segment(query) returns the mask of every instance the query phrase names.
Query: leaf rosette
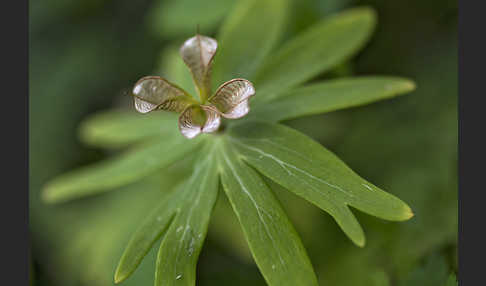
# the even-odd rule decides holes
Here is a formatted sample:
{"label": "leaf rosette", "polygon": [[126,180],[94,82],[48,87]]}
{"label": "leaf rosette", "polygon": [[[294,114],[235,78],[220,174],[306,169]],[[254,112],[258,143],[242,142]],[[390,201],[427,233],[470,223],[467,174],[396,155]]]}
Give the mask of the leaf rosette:
{"label": "leaf rosette", "polygon": [[[407,93],[415,88],[414,83],[407,79],[389,76],[366,76],[335,79],[311,83],[307,82],[352,57],[369,39],[376,21],[375,12],[369,8],[356,8],[333,15],[315,24],[294,38],[280,44],[289,7],[286,0],[259,1],[250,0],[239,2],[225,21],[216,40],[200,34],[183,42],[179,53],[191,73],[197,96],[192,96],[182,88],[159,76],[144,77],[135,84],[133,91],[135,109],[141,113],[108,111],[88,118],[81,126],[81,139],[90,145],[111,149],[129,147],[128,151],[114,158],[64,174],[48,183],[43,193],[46,201],[59,202],[116,189],[158,172],[163,179],[165,167],[191,156],[191,171],[175,191],[166,196],[134,233],[116,269],[115,282],[121,282],[130,276],[157,241],[161,239],[156,266],[155,285],[194,285],[196,280],[196,265],[207,231],[212,212],[221,188],[228,199],[239,222],[256,264],[269,285],[317,285],[317,279],[302,242],[272,190],[263,177],[268,178],[331,215],[346,235],[358,246],[365,246],[365,235],[350,207],[386,220],[401,221],[411,218],[413,213],[407,204],[361,177],[331,152],[310,137],[280,123],[285,120],[357,106]],[[217,132],[227,119],[227,128]],[[212,94],[213,83],[219,85]]]}

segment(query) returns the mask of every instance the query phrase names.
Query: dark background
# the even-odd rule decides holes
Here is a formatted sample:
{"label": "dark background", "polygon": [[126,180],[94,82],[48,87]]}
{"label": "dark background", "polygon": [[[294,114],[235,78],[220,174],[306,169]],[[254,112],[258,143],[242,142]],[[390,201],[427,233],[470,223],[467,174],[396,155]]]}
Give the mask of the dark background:
{"label": "dark background", "polygon": [[[344,0],[320,1],[295,1],[286,37],[291,37],[326,15],[357,5],[370,5],[378,11],[378,26],[369,44],[356,57],[322,77],[373,74],[406,76],[417,82],[417,90],[405,96],[367,106],[299,119],[287,123],[317,139],[341,158],[359,174],[409,203],[416,217],[404,223],[387,222],[356,212],[366,232],[368,245],[362,249],[354,246],[326,213],[287,192],[278,193],[306,248],[322,285],[444,285],[450,273],[457,270],[457,2],[432,0],[362,1]],[[110,285],[117,262],[130,235],[150,204],[150,181],[142,193],[139,185],[130,185],[121,190],[56,206],[41,203],[39,193],[46,181],[72,168],[109,157],[111,153],[81,145],[78,138],[77,128],[82,119],[93,112],[113,108],[130,108],[127,92],[141,76],[163,73],[164,57],[168,48],[179,45],[194,32],[198,23],[202,33],[214,36],[222,20],[235,1],[220,0],[206,1],[181,0],[163,1],[96,0],[74,1],[30,1],[29,96],[29,179],[30,183],[29,212],[31,243],[30,265],[33,285]],[[198,285],[266,285],[250,257],[226,204],[223,200],[218,204],[199,262]],[[152,285],[155,259],[152,251],[133,276],[121,285]]]}

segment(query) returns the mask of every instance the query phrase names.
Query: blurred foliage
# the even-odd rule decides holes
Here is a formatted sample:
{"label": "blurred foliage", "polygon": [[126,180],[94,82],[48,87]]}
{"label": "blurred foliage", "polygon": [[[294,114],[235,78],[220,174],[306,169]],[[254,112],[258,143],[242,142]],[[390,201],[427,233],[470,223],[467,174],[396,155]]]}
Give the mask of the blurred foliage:
{"label": "blurred foliage", "polygon": [[164,1],[154,1],[148,12],[147,18],[147,26],[153,34],[160,37],[179,38],[185,39],[195,34],[198,29],[201,34],[208,34],[215,30],[227,13],[233,6],[236,0],[208,0],[204,1],[184,0],[168,0]]}
{"label": "blurred foliage", "polygon": [[[302,239],[322,285],[447,285],[457,270],[457,1],[418,1],[350,0],[316,1],[306,0],[293,2],[292,13],[284,38],[288,38],[329,14],[357,4],[369,4],[378,10],[378,25],[369,45],[353,60],[326,74],[322,78],[346,75],[389,74],[414,78],[418,88],[412,94],[373,105],[290,121],[286,123],[304,132],[328,147],[361,175],[409,203],[416,215],[412,220],[399,224],[387,222],[356,212],[366,231],[368,245],[361,250],[351,243],[328,215],[289,192],[281,191],[277,193]],[[130,102],[126,92],[139,77],[155,72],[164,75],[166,54],[177,49],[178,42],[169,41],[193,33],[197,24],[211,36],[226,10],[205,8],[205,19],[179,26],[176,20],[158,18],[168,11],[157,7],[175,7],[177,1],[50,1],[30,1],[30,58],[29,77],[30,99],[30,199],[30,222],[34,285],[110,285],[116,264],[134,228],[154,204],[152,198],[168,191],[160,189],[160,178],[155,177],[141,185],[133,184],[118,191],[58,206],[48,206],[40,202],[39,190],[46,181],[69,169],[105,158],[108,153],[79,144],[77,129],[82,117],[108,107],[126,108]],[[220,196],[199,263],[199,285],[265,285],[264,280],[248,255],[247,247],[228,202]],[[122,285],[152,285],[155,255],[153,250],[137,272]],[[196,5],[184,4],[188,7],[185,19],[201,19]],[[171,171],[173,181],[182,179],[185,167],[182,163]]]}

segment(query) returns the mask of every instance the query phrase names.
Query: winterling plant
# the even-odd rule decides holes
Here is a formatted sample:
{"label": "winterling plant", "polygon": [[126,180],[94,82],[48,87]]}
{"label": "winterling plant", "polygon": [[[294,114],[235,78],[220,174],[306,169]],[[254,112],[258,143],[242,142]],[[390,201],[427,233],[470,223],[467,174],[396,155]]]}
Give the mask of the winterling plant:
{"label": "winterling plant", "polygon": [[143,77],[134,85],[133,94],[135,109],[143,114],[110,111],[95,115],[84,122],[80,131],[85,142],[105,148],[129,147],[128,151],[111,159],[64,174],[50,182],[45,188],[44,197],[48,202],[61,202],[118,188],[156,173],[163,177],[165,168],[185,158],[191,158],[191,170],[184,181],[150,213],[134,233],[121,258],[115,274],[115,282],[121,282],[130,276],[157,241],[161,239],[156,266],[155,285],[195,285],[197,260],[205,238],[212,212],[218,195],[226,195],[238,219],[256,264],[269,285],[317,285],[316,275],[300,239],[272,190],[264,180],[264,176],[329,213],[352,242],[361,247],[365,245],[365,235],[350,207],[385,220],[402,221],[413,217],[412,211],[405,203],[359,176],[335,155],[306,135],[279,123],[286,120],[360,105],[406,93],[414,89],[414,83],[406,79],[388,76],[367,76],[335,79],[310,83],[305,83],[347,60],[368,42],[376,21],[374,11],[369,8],[355,8],[326,18],[284,43],[280,42],[288,10],[287,0],[251,0],[240,2],[224,23],[216,40],[199,34],[183,42],[179,53],[191,72],[197,93],[191,95],[178,85],[158,76]]}

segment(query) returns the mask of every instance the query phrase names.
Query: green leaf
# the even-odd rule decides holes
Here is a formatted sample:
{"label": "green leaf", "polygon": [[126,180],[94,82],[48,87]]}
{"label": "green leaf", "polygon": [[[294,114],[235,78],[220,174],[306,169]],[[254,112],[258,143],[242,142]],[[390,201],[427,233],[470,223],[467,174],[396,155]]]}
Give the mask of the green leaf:
{"label": "green leaf", "polygon": [[333,80],[317,83],[294,89],[290,91],[282,93],[270,102],[264,105],[257,105],[251,115],[255,118],[276,121],[291,119],[303,116],[318,114],[361,105],[403,94],[411,91],[415,88],[415,84],[411,80],[396,77],[380,76],[367,76]]}
{"label": "green leaf", "polygon": [[172,82],[176,82],[179,86],[188,92],[194,98],[198,100],[199,98],[190,71],[182,59],[179,51],[182,41],[180,41],[178,45],[171,45],[164,49],[164,50],[160,55],[158,66],[156,70],[156,74],[159,73]]}
{"label": "green leaf", "polygon": [[208,0],[204,1],[196,0],[168,0],[164,1],[155,1],[153,7],[151,7],[148,17],[149,28],[157,35],[164,37],[187,37],[195,34],[198,28],[201,33],[208,34],[216,27],[218,23],[222,21],[227,12],[234,4],[236,0]]}
{"label": "green leaf", "polygon": [[365,243],[365,238],[361,227],[348,206],[352,206],[364,212],[384,219],[399,221],[408,219],[413,216],[411,209],[401,200],[371,184],[357,175],[336,156],[315,141],[297,131],[282,125],[259,122],[248,122],[235,126],[229,133],[231,142],[238,148],[243,159],[262,173],[289,190],[311,202],[330,214],[355,244],[362,247]]}
{"label": "green leaf", "polygon": [[180,198],[180,191],[183,189],[179,186],[176,191],[172,193],[170,198],[163,201],[142,224],[132,236],[120,260],[115,273],[115,283],[119,283],[123,281],[133,273],[150,250],[155,242],[166,232],[175,215],[177,203]]}
{"label": "green leaf", "polygon": [[454,273],[452,273],[450,274],[445,286],[457,286],[458,284],[456,276]]}
{"label": "green leaf", "polygon": [[[247,264],[253,264],[253,258],[247,242],[243,233],[239,222],[232,208],[227,196],[222,196],[220,195],[214,209],[208,232],[208,235],[211,240],[219,245],[226,251],[233,256],[235,256],[238,260]],[[220,193],[224,192],[222,186],[220,186]]]}
{"label": "green leaf", "polygon": [[299,237],[273,193],[255,171],[238,158],[239,154],[231,149],[230,142],[225,142],[222,150],[218,153],[221,166],[221,179],[225,191],[241,225],[253,256],[265,279],[269,285],[317,285],[315,274]]}
{"label": "green leaf", "polygon": [[347,10],[327,18],[311,27],[285,44],[273,55],[267,61],[259,71],[254,82],[257,90],[257,97],[270,99],[273,95],[311,79],[319,74],[328,70],[345,61],[362,48],[372,33],[376,20],[376,16],[374,10],[364,7]]}
{"label": "green leaf", "polygon": [[397,281],[397,286],[412,286],[416,285],[427,286],[447,285],[450,281],[450,273],[448,269],[448,265],[446,257],[442,254],[438,252],[435,252],[428,255],[425,259],[424,263],[415,267],[408,275],[405,279]]}
{"label": "green leaf", "polygon": [[154,137],[161,136],[166,138],[169,137],[177,136],[179,132],[177,126],[177,114],[166,112],[155,112],[148,114],[141,114],[136,112],[122,111],[105,111],[90,116],[81,123],[80,130],[80,137],[83,142],[90,145],[106,148],[120,148],[138,142],[143,139],[148,139]]}
{"label": "green leaf", "polygon": [[208,224],[217,198],[219,184],[218,177],[216,160],[214,160],[214,152],[216,145],[211,145],[209,150],[205,150],[199,160],[196,164],[192,175],[181,192],[181,198],[177,206],[177,214],[163,239],[158,253],[155,278],[155,285],[195,285],[196,267],[198,257],[207,233]]}
{"label": "green leaf", "polygon": [[234,78],[243,78],[251,80],[253,75],[259,67],[265,56],[267,56],[282,34],[289,4],[287,0],[241,0],[235,7],[223,24],[217,38],[219,46],[219,50],[215,57],[215,62],[213,74],[213,85],[214,89],[220,84]]}
{"label": "green leaf", "polygon": [[117,157],[71,171],[56,178],[46,185],[43,195],[45,200],[49,202],[60,202],[69,200],[110,190],[136,181],[176,161],[192,151],[198,146],[201,141],[197,139],[187,140],[179,134],[178,135],[140,145],[128,152]]}

